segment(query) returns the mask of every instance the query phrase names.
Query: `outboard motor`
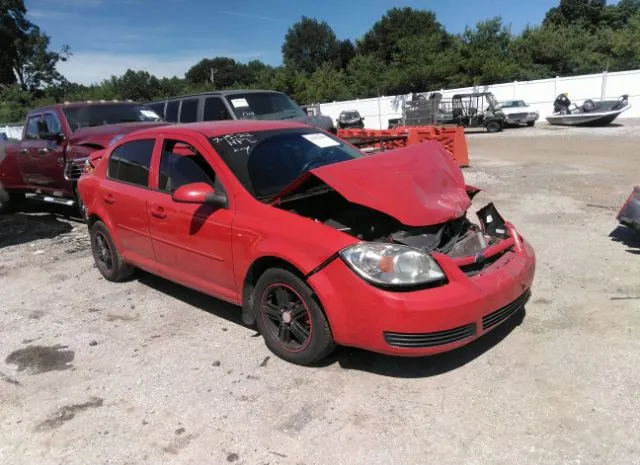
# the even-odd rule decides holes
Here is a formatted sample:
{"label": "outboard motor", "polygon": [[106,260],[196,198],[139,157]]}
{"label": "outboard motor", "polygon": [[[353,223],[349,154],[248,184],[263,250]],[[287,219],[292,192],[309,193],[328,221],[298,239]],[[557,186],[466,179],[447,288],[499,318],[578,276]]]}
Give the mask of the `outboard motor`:
{"label": "outboard motor", "polygon": [[568,97],[564,94],[560,94],[555,100],[553,106],[554,104],[554,113],[566,114],[570,113],[569,106],[572,104]]}

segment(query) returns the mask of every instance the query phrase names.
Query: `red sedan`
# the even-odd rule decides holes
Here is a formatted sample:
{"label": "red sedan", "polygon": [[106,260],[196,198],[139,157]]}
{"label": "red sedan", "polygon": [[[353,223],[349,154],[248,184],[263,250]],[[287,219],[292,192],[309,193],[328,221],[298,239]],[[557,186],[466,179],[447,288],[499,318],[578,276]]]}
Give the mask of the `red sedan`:
{"label": "red sedan", "polygon": [[313,364],[329,354],[336,344],[358,347],[382,353],[415,356],[438,353],[465,345],[504,322],[525,305],[534,276],[535,252],[511,224],[505,221],[491,203],[478,211],[478,225],[469,220],[466,213],[478,189],[465,185],[461,171],[438,143],[424,143],[370,156],[328,133],[300,123],[284,121],[231,121],[173,125],[135,131],[91,156],[78,186],[87,211],[93,254],[99,271],[110,282],[128,279],[137,267],[242,307],[243,322],[257,325],[269,349],[282,358],[298,364]]}

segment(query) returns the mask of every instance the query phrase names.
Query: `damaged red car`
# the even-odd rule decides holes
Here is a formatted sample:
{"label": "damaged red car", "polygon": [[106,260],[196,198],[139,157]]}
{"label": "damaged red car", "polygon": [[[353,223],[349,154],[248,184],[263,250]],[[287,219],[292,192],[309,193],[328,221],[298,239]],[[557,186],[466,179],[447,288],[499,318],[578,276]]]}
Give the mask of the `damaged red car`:
{"label": "damaged red car", "polygon": [[313,364],[328,355],[336,345],[352,346],[387,354],[415,356],[444,352],[466,344],[498,326],[523,307],[528,298],[535,272],[535,251],[512,225],[502,218],[492,203],[478,211],[478,225],[466,216],[476,189],[465,185],[462,172],[438,142],[420,144],[369,156],[333,135],[301,123],[282,121],[230,121],[186,124],[143,129],[125,136],[110,148],[93,153],[79,182],[79,191],[86,206],[93,253],[97,267],[107,281],[127,280],[137,267],[242,307],[242,320],[249,325],[256,324],[271,352],[295,364]]}

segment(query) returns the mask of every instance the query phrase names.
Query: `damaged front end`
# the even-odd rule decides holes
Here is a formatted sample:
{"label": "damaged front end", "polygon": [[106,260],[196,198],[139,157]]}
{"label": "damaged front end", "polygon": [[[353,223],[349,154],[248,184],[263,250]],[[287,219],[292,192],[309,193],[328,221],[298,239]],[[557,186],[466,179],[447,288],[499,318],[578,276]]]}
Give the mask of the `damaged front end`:
{"label": "damaged front end", "polygon": [[[462,212],[460,216],[441,223],[418,226],[408,226],[390,215],[366,206],[351,202],[338,192],[322,182],[317,182],[302,191],[279,199],[278,207],[348,234],[368,244],[386,244],[405,247],[422,252],[430,258],[439,254],[447,255],[468,276],[473,276],[481,272],[509,251],[518,239],[512,229],[499,214],[494,205],[490,203],[476,212],[480,223],[477,225],[468,219],[466,212]],[[419,282],[415,282],[405,279],[407,285],[416,285],[430,283],[442,283],[445,279],[444,274],[431,273],[431,279],[426,278]],[[469,200],[480,190],[467,185],[467,194]],[[387,284],[394,287],[402,282],[378,282],[368,276],[368,280],[381,285]]]}
{"label": "damaged front end", "polygon": [[640,232],[640,186],[635,186],[632,192],[627,199],[618,213],[616,219],[623,225]]}

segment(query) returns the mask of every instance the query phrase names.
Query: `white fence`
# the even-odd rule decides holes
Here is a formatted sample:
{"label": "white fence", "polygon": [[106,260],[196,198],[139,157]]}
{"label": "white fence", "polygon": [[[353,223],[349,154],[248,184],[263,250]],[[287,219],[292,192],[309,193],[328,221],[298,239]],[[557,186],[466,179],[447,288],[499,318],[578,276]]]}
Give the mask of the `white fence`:
{"label": "white fence", "polygon": [[0,133],[4,132],[8,138],[13,139],[21,139],[22,135],[23,125],[21,124],[11,124],[7,125],[0,125]]}
{"label": "white fence", "polygon": [[[450,99],[454,94],[470,92],[492,92],[498,100],[523,99],[534,109],[539,111],[541,121],[553,111],[553,102],[560,93],[567,92],[571,101],[579,104],[588,99],[616,99],[625,93],[629,95],[631,108],[620,115],[620,118],[640,117],[640,69],[630,71],[614,72],[568,77],[558,77],[550,79],[506,83],[502,84],[454,89],[431,89],[430,92],[437,91],[443,93],[443,99]],[[322,114],[329,116],[335,121],[342,110],[357,109],[365,118],[365,127],[372,129],[387,129],[389,119],[402,117],[402,104],[412,95],[399,95],[320,104]]]}

